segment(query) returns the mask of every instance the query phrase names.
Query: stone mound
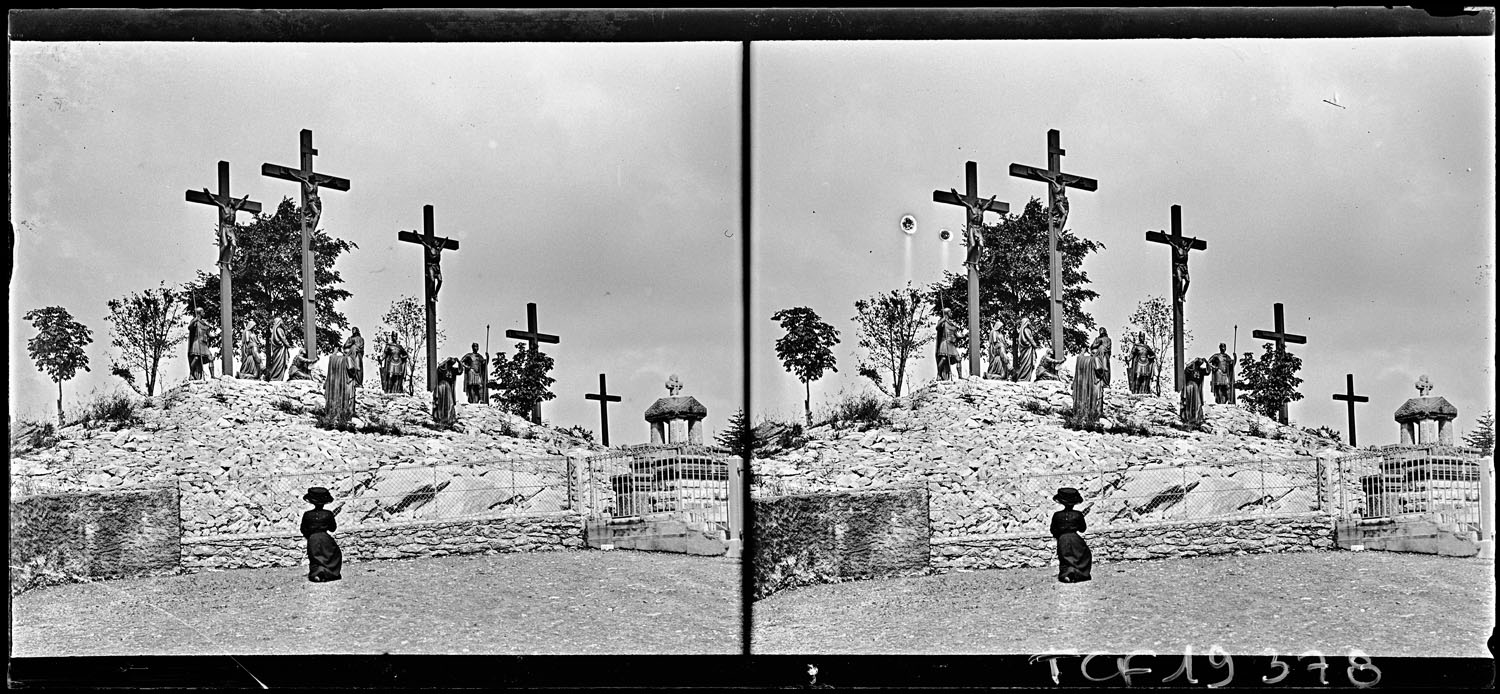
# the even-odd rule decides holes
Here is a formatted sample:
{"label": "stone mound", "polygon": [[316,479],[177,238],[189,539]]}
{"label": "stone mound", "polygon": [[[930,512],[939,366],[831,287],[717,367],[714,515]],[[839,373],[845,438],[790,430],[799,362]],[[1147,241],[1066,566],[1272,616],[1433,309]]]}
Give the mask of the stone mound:
{"label": "stone mound", "polygon": [[344,523],[363,520],[415,520],[508,510],[535,512],[560,510],[566,506],[563,455],[582,455],[589,443],[491,407],[458,403],[458,424],[447,430],[432,425],[429,394],[397,395],[361,388],[352,430],[319,429],[316,414],[324,405],[321,386],[311,381],[266,382],[225,377],[203,381],[188,381],[144,403],[135,422],[106,425],[74,424],[57,430],[58,442],[38,450],[16,451],[13,433],[12,495],[180,484],[184,535],[284,531],[307,507],[299,498],[308,486],[328,486],[338,500],[333,506]]}
{"label": "stone mound", "polygon": [[934,538],[1044,530],[1056,506],[1050,498],[1059,486],[1081,488],[1091,523],[1164,520],[1254,512],[1314,510],[1317,462],[1352,449],[1295,426],[1286,426],[1233,405],[1205,405],[1206,422],[1199,432],[1177,428],[1177,396],[1136,395],[1120,389],[1106,390],[1102,432],[1066,429],[1063,414],[1073,406],[1070,388],[1058,380],[1022,383],[973,379],[932,383],[886,408],[887,424],[860,430],[859,426],[824,424],[807,429],[808,443],[794,450],[776,452],[755,461],[755,473],[766,488],[785,491],[850,489],[925,483],[929,490]]}

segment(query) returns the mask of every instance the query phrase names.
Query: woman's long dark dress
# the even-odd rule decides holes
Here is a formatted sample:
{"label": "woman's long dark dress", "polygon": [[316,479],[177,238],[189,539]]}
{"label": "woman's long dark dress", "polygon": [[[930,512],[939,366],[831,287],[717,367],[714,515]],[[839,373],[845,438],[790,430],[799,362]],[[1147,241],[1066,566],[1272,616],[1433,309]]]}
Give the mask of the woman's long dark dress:
{"label": "woman's long dark dress", "polygon": [[342,554],[336,542],[328,533],[337,529],[336,518],[332,512],[319,508],[305,512],[301,522],[301,533],[307,538],[308,544],[309,569],[308,580],[315,582],[335,581],[341,579]]}
{"label": "woman's long dark dress", "polygon": [[1086,530],[1086,520],[1081,512],[1069,508],[1054,513],[1051,523],[1051,532],[1057,540],[1058,546],[1059,570],[1058,581],[1071,583],[1091,580],[1092,555],[1087,545],[1078,533]]}

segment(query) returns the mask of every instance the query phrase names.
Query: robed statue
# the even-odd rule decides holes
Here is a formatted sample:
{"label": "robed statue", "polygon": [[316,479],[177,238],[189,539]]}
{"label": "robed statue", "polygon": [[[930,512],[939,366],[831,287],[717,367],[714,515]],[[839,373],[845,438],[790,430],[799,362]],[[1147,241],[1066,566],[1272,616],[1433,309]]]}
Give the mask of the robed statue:
{"label": "robed statue", "polygon": [[436,424],[443,426],[451,426],[457,422],[457,416],[455,382],[459,374],[463,372],[463,368],[458,359],[450,356],[436,366],[436,383],[433,389],[433,417]]}
{"label": "robed statue", "polygon": [[1004,327],[1000,320],[995,320],[991,327],[988,343],[989,343],[990,361],[985,377],[991,379],[1008,379],[1013,366],[1011,351],[1012,347],[1006,336]]}
{"label": "robed statue", "polygon": [[356,402],[356,391],[350,371],[352,362],[343,350],[334,350],[328,359],[324,388],[325,398],[325,417],[336,426],[347,424],[354,415]]}
{"label": "robed statue", "polygon": [[1112,366],[1112,341],[1105,328],[1101,327],[1098,335],[1093,342],[1090,349],[1094,355],[1096,369],[1100,370],[1101,387],[1106,388],[1110,385]]}
{"label": "robed statue", "polygon": [[259,340],[255,337],[255,324],[248,320],[242,332],[240,341],[238,346],[240,366],[234,377],[244,379],[259,379],[263,370],[263,365],[261,360]]}
{"label": "robed statue", "polygon": [[1050,346],[1043,346],[1036,360],[1037,365],[1035,381],[1050,380],[1061,380],[1057,367],[1064,363],[1066,359],[1058,359],[1052,358]]}
{"label": "robed statue", "polygon": [[1033,380],[1036,361],[1037,338],[1031,327],[1030,317],[1022,315],[1016,330],[1014,365],[1011,375],[1011,380],[1022,382]]}
{"label": "robed statue", "polygon": [[1099,362],[1094,350],[1086,350],[1079,354],[1075,361],[1072,387],[1074,404],[1074,417],[1079,421],[1085,423],[1093,423],[1102,416],[1104,391],[1103,382],[1106,372],[1105,368]]}
{"label": "robed statue", "polygon": [[[289,359],[290,342],[286,330],[282,327],[282,319],[278,316],[273,319],[267,347],[266,380],[271,381],[282,381],[286,375]],[[304,352],[310,351],[304,346]]]}
{"label": "robed statue", "polygon": [[1202,391],[1203,380],[1209,370],[1208,362],[1201,357],[1189,361],[1184,368],[1184,387],[1181,395],[1180,416],[1182,422],[1191,426],[1200,426],[1204,420],[1204,413]]}
{"label": "robed statue", "polygon": [[358,327],[352,327],[350,336],[343,345],[343,350],[350,362],[349,366],[351,380],[357,388],[363,385],[363,363],[365,348],[365,339],[360,335]]}

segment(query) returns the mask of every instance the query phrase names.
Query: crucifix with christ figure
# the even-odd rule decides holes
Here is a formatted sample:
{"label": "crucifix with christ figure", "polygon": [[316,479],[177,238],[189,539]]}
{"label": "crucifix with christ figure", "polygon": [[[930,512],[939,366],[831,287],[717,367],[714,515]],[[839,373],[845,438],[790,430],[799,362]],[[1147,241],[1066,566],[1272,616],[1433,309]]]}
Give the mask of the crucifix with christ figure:
{"label": "crucifix with christ figure", "polygon": [[237,213],[241,211],[258,215],[262,210],[261,204],[250,200],[248,195],[237,200],[230,195],[229,162],[218,161],[218,195],[213,194],[205,187],[201,191],[186,190],[186,200],[190,202],[215,205],[219,211],[218,232],[220,279],[220,298],[221,364],[225,375],[233,374],[233,350],[229,348],[233,338],[232,321],[232,288],[231,271],[237,243],[235,229]]}
{"label": "crucifix with christ figure", "polygon": [[607,394],[605,374],[600,373],[599,378],[599,393],[585,393],[586,399],[599,400],[600,406],[602,445],[609,448],[609,428],[607,410],[607,403],[612,402],[621,402],[621,396]]}
{"label": "crucifix with christ figure", "polygon": [[983,244],[983,216],[986,211],[1004,215],[1010,211],[1006,202],[996,202],[994,195],[987,200],[979,197],[977,179],[977,162],[970,161],[965,164],[966,192],[962,196],[955,190],[933,192],[932,200],[938,203],[960,205],[966,209],[965,239],[967,248],[968,284],[967,292],[970,375],[982,374],[980,360],[979,284],[978,265]]}
{"label": "crucifix with christ figure", "polygon": [[[508,329],[505,334],[509,338],[526,340],[532,353],[538,351],[538,343],[559,344],[560,338],[555,335],[543,334],[538,331],[537,309],[535,303],[527,303],[528,331]],[[532,415],[532,423],[541,424],[541,413],[540,402],[534,404]]]}
{"label": "crucifix with christ figure", "polygon": [[436,333],[436,309],[437,295],[442,283],[440,264],[442,250],[459,250],[459,241],[435,236],[434,209],[433,205],[423,205],[423,233],[403,230],[398,231],[398,241],[419,244],[424,248],[424,291],[426,350],[427,355],[427,387],[430,392],[435,385],[437,358]]}
{"label": "crucifix with christ figure", "polygon": [[1058,249],[1058,239],[1068,215],[1067,188],[1092,192],[1097,190],[1097,180],[1061,172],[1061,159],[1066,153],[1060,145],[1060,131],[1052,128],[1048,133],[1048,168],[1044,169],[1016,163],[1010,165],[1009,172],[1011,176],[1048,183],[1049,206],[1048,217],[1051,334],[1052,340],[1052,356],[1059,357],[1063,354],[1061,261]]}
{"label": "crucifix with christ figure", "polygon": [[1146,241],[1167,244],[1172,249],[1172,271],[1174,363],[1174,387],[1179,393],[1184,386],[1184,309],[1185,297],[1189,282],[1188,267],[1189,253],[1193,250],[1206,250],[1207,243],[1196,238],[1184,237],[1181,232],[1181,206],[1173,204],[1171,208],[1171,235],[1158,231],[1146,231]]}
{"label": "crucifix with christ figure", "polygon": [[315,318],[315,306],[316,288],[314,270],[315,266],[311,238],[321,217],[321,201],[318,191],[320,187],[338,191],[349,191],[350,181],[346,179],[318,173],[313,170],[313,157],[319,153],[312,145],[312,131],[304,128],[300,133],[300,167],[296,169],[289,167],[267,163],[262,164],[262,175],[300,183],[302,212],[300,216],[303,290],[303,323],[304,333],[303,354],[316,358],[317,350]]}
{"label": "crucifix with christ figure", "polygon": [[[1274,312],[1275,331],[1256,330],[1252,331],[1253,338],[1271,341],[1275,341],[1278,359],[1285,355],[1285,343],[1305,344],[1308,339],[1304,336],[1285,332],[1283,304],[1275,302]],[[1279,422],[1285,426],[1288,422],[1288,410],[1287,403],[1283,402],[1280,406],[1279,415]]]}

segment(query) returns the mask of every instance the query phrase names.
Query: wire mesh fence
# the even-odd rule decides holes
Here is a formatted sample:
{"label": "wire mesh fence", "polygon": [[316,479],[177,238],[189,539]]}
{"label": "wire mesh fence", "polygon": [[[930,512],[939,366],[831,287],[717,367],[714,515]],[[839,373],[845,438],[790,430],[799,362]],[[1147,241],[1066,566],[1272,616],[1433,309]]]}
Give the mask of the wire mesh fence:
{"label": "wire mesh fence", "polygon": [[1325,510],[1327,502],[1323,461],[1310,457],[1280,459],[1116,465],[1106,463],[1065,471],[1019,475],[962,475],[947,471],[936,472],[877,470],[844,464],[799,466],[796,475],[757,474],[751,494],[761,497],[925,483],[932,492],[930,509],[934,536],[1036,532],[1048,530],[1052,513],[1059,508],[1051,499],[1060,487],[1078,488],[1085,501],[1077,508],[1086,513],[1091,528],[1158,522],[1222,519],[1231,517],[1285,515]]}
{"label": "wire mesh fence", "polygon": [[1338,459],[1335,466],[1335,485],[1340,515],[1347,517],[1405,519],[1422,518],[1478,528],[1481,522],[1481,477],[1485,466],[1494,464],[1475,448],[1434,445],[1419,446],[1397,445],[1365,451]]}
{"label": "wire mesh fence", "polygon": [[337,514],[340,530],[373,527],[411,521],[454,520],[571,510],[577,504],[571,476],[572,462],[564,456],[529,458],[510,458],[435,465],[401,465],[296,473],[236,476],[231,480],[218,480],[199,475],[179,477],[183,508],[183,532],[185,536],[279,532],[298,528],[302,513],[311,507],[302,497],[310,487],[326,487],[335,499],[327,508]]}
{"label": "wire mesh fence", "polygon": [[731,491],[730,474],[739,460],[723,449],[705,446],[639,446],[624,448],[584,459],[582,497],[586,513],[593,519],[670,516],[692,523],[719,525],[727,529],[730,522]]}

